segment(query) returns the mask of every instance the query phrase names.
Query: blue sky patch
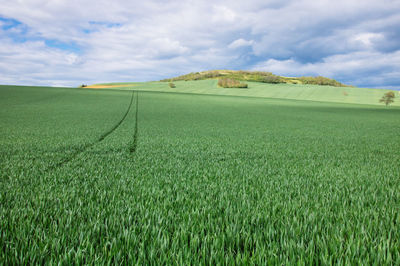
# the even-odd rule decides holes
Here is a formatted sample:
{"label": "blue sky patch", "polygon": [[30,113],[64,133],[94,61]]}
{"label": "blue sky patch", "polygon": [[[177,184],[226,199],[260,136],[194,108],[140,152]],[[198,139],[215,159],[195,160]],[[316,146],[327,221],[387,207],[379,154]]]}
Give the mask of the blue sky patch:
{"label": "blue sky patch", "polygon": [[57,40],[44,40],[45,44],[49,47],[58,49],[62,50],[76,53],[80,53],[81,51],[81,50],[80,46],[75,43],[71,42],[68,43],[59,41]]}
{"label": "blue sky patch", "polygon": [[0,21],[2,25],[2,29],[7,31],[8,30],[16,27],[22,25],[22,23],[15,19],[8,18],[2,17],[0,15]]}
{"label": "blue sky patch", "polygon": [[90,21],[88,22],[89,26],[82,29],[82,32],[86,34],[90,34],[96,32],[97,32],[102,28],[112,28],[121,27],[122,25],[121,23],[117,23],[102,21]]}
{"label": "blue sky patch", "polygon": [[89,21],[89,23],[90,25],[101,26],[109,28],[117,27],[121,27],[122,25],[121,23],[117,23],[102,21]]}
{"label": "blue sky patch", "polygon": [[49,47],[71,52],[78,53],[82,50],[76,43],[72,42],[62,42],[54,39],[50,39],[44,38],[37,34],[31,33],[29,27],[25,24],[15,19],[0,17],[0,21],[2,25],[1,28],[12,41],[18,43],[23,43],[29,41],[43,41],[47,47]]}

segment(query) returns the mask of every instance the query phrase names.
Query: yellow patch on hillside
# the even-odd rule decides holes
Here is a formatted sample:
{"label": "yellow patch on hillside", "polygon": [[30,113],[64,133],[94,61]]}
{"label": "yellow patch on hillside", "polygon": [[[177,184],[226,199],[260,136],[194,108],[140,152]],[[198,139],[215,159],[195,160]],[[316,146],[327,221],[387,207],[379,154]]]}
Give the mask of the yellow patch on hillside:
{"label": "yellow patch on hillside", "polygon": [[120,85],[90,85],[83,88],[101,89],[111,88],[124,87],[132,87],[137,85],[130,84],[132,85],[126,84],[122,84]]}

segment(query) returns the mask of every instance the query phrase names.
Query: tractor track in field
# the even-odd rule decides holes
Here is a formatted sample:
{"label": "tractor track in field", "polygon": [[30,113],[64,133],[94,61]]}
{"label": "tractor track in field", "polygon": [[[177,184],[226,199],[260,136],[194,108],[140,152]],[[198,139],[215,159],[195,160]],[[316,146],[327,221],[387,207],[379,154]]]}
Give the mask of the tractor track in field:
{"label": "tractor track in field", "polygon": [[133,141],[130,147],[130,153],[132,153],[136,152],[137,147],[138,135],[138,112],[139,110],[138,105],[139,107],[138,98],[138,92],[136,92],[136,101],[135,108],[136,106],[135,115],[135,124],[133,137]]}
{"label": "tractor track in field", "polygon": [[[114,125],[114,127],[100,136],[97,142],[100,142],[109,135],[117,129],[122,123],[124,121],[130,110],[133,102],[135,91],[132,91],[132,94],[130,103],[126,112],[122,118],[118,123]],[[136,94],[137,96],[137,91]]]}
{"label": "tractor track in field", "polygon": [[[119,121],[109,130],[104,133],[95,141],[91,143],[88,143],[82,146],[74,152],[69,156],[65,158],[56,164],[51,166],[44,170],[44,172],[48,172],[52,170],[56,169],[62,166],[76,158],[78,155],[84,152],[95,145],[101,142],[118,128],[126,118],[132,106],[133,101],[135,93],[133,89],[130,102],[128,107],[125,113]],[[136,118],[135,126],[135,130],[136,132],[136,128],[137,120]],[[136,117],[137,115],[137,106],[136,108]],[[136,99],[137,101],[137,97],[136,95]],[[136,94],[137,96],[137,91]]]}

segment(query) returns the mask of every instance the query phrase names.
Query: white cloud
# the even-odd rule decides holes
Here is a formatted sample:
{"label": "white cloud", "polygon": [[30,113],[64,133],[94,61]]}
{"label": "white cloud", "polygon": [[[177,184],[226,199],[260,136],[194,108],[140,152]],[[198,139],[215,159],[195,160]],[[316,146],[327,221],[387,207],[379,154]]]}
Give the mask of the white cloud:
{"label": "white cloud", "polygon": [[241,38],[239,39],[238,39],[234,41],[228,45],[228,48],[235,49],[241,47],[250,46],[255,42],[252,40],[248,40],[250,41]]}
{"label": "white cloud", "polygon": [[366,32],[368,33],[362,33],[358,34],[353,37],[353,41],[358,42],[359,42],[367,48],[372,48],[373,43],[377,41],[381,40],[384,38],[383,34],[379,33],[372,33]]}
{"label": "white cloud", "polygon": [[218,23],[234,23],[237,18],[237,16],[235,12],[229,8],[225,6],[213,6],[213,13],[214,13],[212,18],[213,22]]}

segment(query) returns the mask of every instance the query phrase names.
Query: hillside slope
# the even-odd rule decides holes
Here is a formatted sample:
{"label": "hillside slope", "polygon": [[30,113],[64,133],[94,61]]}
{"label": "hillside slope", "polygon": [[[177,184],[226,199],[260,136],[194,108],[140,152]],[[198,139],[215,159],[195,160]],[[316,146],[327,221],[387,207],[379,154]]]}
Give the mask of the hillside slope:
{"label": "hillside slope", "polygon": [[[120,87],[114,82],[111,87],[104,84],[95,88],[100,89],[139,90],[144,91],[174,92],[219,95],[242,96],[252,97],[275,98],[299,100],[319,101],[326,102],[348,103],[378,105],[384,105],[378,101],[388,90],[351,87],[343,87],[325,86],[302,84],[272,84],[256,82],[247,82],[249,86],[247,89],[229,88],[222,88],[217,85],[217,80],[213,79],[208,80],[186,81],[175,81],[176,88],[170,88],[167,82],[155,82],[133,83],[129,87],[129,83],[123,83]],[[400,106],[400,94],[396,91],[396,97],[393,106]]]}

